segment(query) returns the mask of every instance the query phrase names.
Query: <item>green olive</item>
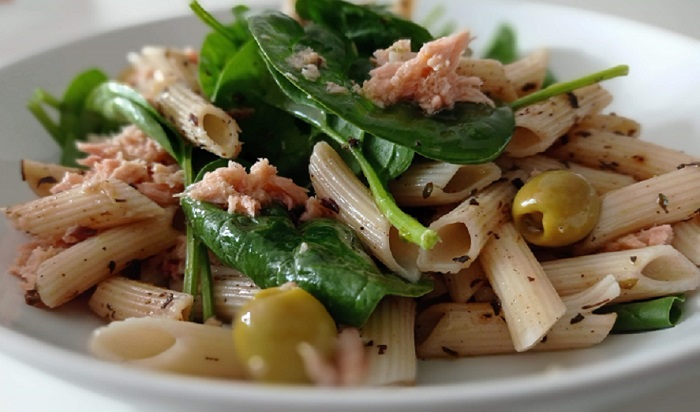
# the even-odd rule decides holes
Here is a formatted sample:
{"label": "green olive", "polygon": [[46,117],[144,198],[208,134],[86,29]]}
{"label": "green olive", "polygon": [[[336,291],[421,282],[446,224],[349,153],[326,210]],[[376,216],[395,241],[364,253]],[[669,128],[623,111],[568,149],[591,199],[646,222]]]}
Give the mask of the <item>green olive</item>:
{"label": "green olive", "polygon": [[288,383],[306,383],[308,379],[298,345],[305,342],[317,350],[319,354],[327,359],[333,354],[337,330],[335,322],[323,305],[309,293],[297,286],[285,285],[260,291],[242,307],[233,325],[233,339],[238,358],[253,379],[265,382]]}
{"label": "green olive", "polygon": [[554,247],[570,245],[586,237],[597,223],[600,213],[601,201],[592,185],[582,175],[566,170],[551,170],[539,174],[530,179],[516,194],[512,207],[512,215],[516,226],[524,238],[530,243],[541,246]]}

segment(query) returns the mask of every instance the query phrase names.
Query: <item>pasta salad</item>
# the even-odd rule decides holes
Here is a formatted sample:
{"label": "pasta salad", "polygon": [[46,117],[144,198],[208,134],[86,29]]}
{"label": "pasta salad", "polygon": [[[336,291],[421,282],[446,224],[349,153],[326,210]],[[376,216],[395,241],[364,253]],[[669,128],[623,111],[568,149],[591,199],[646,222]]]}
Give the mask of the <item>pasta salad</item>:
{"label": "pasta salad", "polygon": [[[26,302],[50,310],[87,294],[89,309],[106,321],[91,337],[90,348],[96,357],[165,371],[268,382],[347,386],[412,384],[416,379],[416,359],[582,348],[597,344],[612,332],[636,332],[674,326],[685,294],[700,283],[698,158],[639,139],[639,123],[605,110],[612,98],[602,82],[627,73],[627,66],[615,66],[575,80],[559,81],[549,71],[546,49],[520,55],[513,32],[504,25],[484,55],[476,56],[469,47],[473,35],[465,30],[438,37],[400,11],[333,0],[298,0],[292,10],[253,12],[241,5],[233,8],[230,22],[222,22],[193,2],[192,11],[212,29],[198,49],[150,45],[127,56],[127,68],[114,80],[97,68],[79,73],[60,100],[39,89],[28,106],[62,150],[60,165],[22,160],[22,175],[38,199],[4,208],[7,219],[33,239],[19,249],[12,273],[22,279]],[[45,109],[58,108],[57,121]]]}

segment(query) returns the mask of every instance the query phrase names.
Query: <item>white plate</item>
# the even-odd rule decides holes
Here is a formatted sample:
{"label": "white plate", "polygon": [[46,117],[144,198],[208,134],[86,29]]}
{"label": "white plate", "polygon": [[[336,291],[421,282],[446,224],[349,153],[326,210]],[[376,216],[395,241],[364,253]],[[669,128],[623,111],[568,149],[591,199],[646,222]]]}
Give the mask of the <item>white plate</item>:
{"label": "white plate", "polygon": [[[594,409],[622,402],[645,391],[675,384],[679,379],[690,376],[700,363],[700,299],[693,295],[687,304],[687,317],[674,329],[640,335],[613,336],[593,349],[575,351],[419,362],[419,381],[417,387],[337,390],[329,389],[275,387],[156,374],[94,360],[85,354],[86,336],[100,321],[81,312],[77,304],[50,313],[24,305],[17,282],[3,271],[0,275],[0,350],[46,372],[94,391],[130,401],[144,409],[197,410],[319,410],[354,411],[364,408],[383,411],[543,409]],[[524,51],[545,45],[551,49],[552,68],[560,79],[571,78],[620,63],[631,66],[630,76],[605,83],[616,97],[610,110],[642,121],[644,138],[700,155],[700,83],[697,79],[697,69],[700,65],[700,42],[626,20],[591,13],[521,1],[495,0],[443,1],[450,17],[478,36],[473,48],[481,49],[501,21],[515,25]],[[0,117],[2,148],[0,159],[0,205],[31,199],[31,192],[19,181],[18,158],[56,159],[57,149],[24,107],[35,86],[60,94],[75,73],[90,66],[99,66],[115,73],[124,65],[126,53],[147,44],[198,46],[207,28],[193,17],[166,20],[100,35],[29,58],[0,70]],[[3,219],[0,225],[0,265],[3,269],[11,264],[16,247],[22,239]],[[417,13],[424,15],[436,3],[423,1]]]}

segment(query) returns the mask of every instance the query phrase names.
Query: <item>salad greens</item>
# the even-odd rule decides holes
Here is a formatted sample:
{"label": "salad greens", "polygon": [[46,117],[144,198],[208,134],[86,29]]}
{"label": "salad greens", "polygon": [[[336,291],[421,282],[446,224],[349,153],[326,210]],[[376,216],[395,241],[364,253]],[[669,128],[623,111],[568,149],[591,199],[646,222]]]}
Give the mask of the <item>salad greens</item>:
{"label": "salad greens", "polygon": [[381,273],[371,257],[366,253],[351,228],[333,219],[314,219],[297,227],[288,213],[282,206],[271,206],[255,217],[241,214],[232,214],[211,204],[184,197],[181,204],[189,222],[198,236],[222,262],[233,267],[246,274],[260,287],[267,288],[293,282],[313,295],[323,303],[337,322],[347,325],[362,326],[383,296],[390,294],[417,297],[432,290],[432,282],[424,279],[414,283],[409,283],[395,275]]}
{"label": "salad greens", "polygon": [[616,333],[632,333],[656,330],[673,327],[679,322],[682,314],[682,307],[685,300],[685,296],[680,295],[676,296],[669,296],[633,302],[607,305],[597,310],[596,313],[617,313],[617,318],[611,332]]}
{"label": "salad greens", "polygon": [[[237,161],[246,166],[266,157],[283,176],[291,177],[300,185],[309,185],[308,158],[315,144],[322,140],[330,142],[369,188],[378,207],[405,239],[427,250],[440,241],[434,232],[397,206],[386,185],[406,171],[415,159],[422,157],[460,164],[482,163],[493,160],[505,149],[515,128],[514,110],[592,83],[627,74],[627,66],[620,66],[569,82],[555,84],[509,104],[489,105],[463,102],[429,116],[408,102],[381,108],[354,90],[370,75],[372,52],[407,37],[415,50],[434,38],[426,28],[392,14],[380,6],[362,6],[339,0],[297,0],[296,13],[307,21],[305,26],[278,11],[252,14],[246,6],[232,8],[232,23],[222,24],[195,1],[190,5],[194,13],[212,29],[200,47],[198,73],[201,92],[216,105],[233,114],[243,130],[239,136],[245,147]],[[340,222],[324,219],[297,225],[292,215],[273,205],[258,217],[234,214],[184,196],[180,202],[187,219],[187,252],[185,292],[202,296],[205,319],[213,315],[212,283],[207,250],[253,279],[261,287],[276,286],[292,280],[321,300],[340,323],[361,325],[384,295],[419,296],[431,290],[432,284],[427,277],[413,284],[381,271],[364,251],[353,231]],[[74,144],[92,133],[109,133],[125,122],[135,124],[167,150],[185,171],[187,185],[227,162],[185,142],[176,129],[143,97],[128,86],[109,80],[101,70],[93,69],[79,74],[68,86],[62,101],[39,89],[27,106],[62,149],[62,163],[74,165],[79,156]],[[517,57],[515,34],[503,28],[487,55],[507,61]],[[295,55],[309,48],[323,57],[317,78],[304,77],[294,62]],[[57,110],[58,122],[51,119],[44,106]],[[335,86],[336,92],[327,91],[328,84]]]}
{"label": "salad greens", "polygon": [[[60,163],[67,166],[78,166],[76,160],[81,156],[76,147],[76,142],[86,140],[88,133],[106,133],[116,129],[116,125],[85,106],[86,99],[96,87],[109,80],[108,76],[101,69],[89,69],[76,75],[66,89],[60,101],[45,90],[38,88],[26,106],[58,145],[61,150]],[[47,112],[46,107],[58,111],[58,119],[54,120]]]}

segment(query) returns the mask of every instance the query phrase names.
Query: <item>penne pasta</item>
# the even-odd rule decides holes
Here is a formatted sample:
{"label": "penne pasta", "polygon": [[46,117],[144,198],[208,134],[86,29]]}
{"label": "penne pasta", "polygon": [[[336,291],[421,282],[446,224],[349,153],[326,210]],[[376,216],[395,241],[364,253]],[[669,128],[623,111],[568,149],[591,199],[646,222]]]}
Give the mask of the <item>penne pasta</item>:
{"label": "penne pasta", "polygon": [[320,142],[315,145],[310,159],[309,170],[311,181],[318,197],[324,199],[329,199],[337,209],[337,217],[353,229],[363,243],[374,256],[391,270],[408,280],[415,281],[420,278],[421,273],[416,264],[418,252],[418,247],[401,239],[399,234],[377,207],[368,190],[352,172],[331,146],[324,142]]}
{"label": "penne pasta", "polygon": [[416,304],[414,299],[391,296],[383,299],[375,311],[359,332],[365,344],[369,367],[364,384],[374,386],[401,385],[412,385],[416,382],[417,365],[414,338],[414,328]]}
{"label": "penne pasta", "polygon": [[132,317],[143,317],[147,316],[167,318],[177,320],[188,320],[194,299],[192,295],[134,280],[121,276],[114,276],[99,283],[88,301],[89,308],[99,316],[109,321],[122,320]]}
{"label": "penne pasta", "polygon": [[580,119],[597,113],[611,102],[612,96],[604,89],[598,85],[591,85],[565,95],[559,95],[519,110],[515,114],[516,127],[511,140],[508,144],[504,153],[512,157],[525,157],[544,152]]}
{"label": "penne pasta", "polygon": [[426,161],[414,164],[398,178],[390,182],[388,187],[397,204],[401,206],[429,206],[454,204],[462,201],[469,196],[487,186],[501,177],[501,169],[492,162],[475,165],[458,165],[441,162]]}
{"label": "penne pasta", "polygon": [[596,190],[599,195],[630,185],[638,181],[630,176],[610,171],[597,169],[581,165],[574,162],[564,161],[541,155],[534,155],[523,158],[516,158],[502,159],[501,164],[509,164],[525,171],[531,174],[542,171],[568,169],[585,177]]}
{"label": "penne pasta", "polygon": [[508,102],[516,100],[518,96],[515,89],[516,88],[508,77],[504,66],[500,61],[489,59],[480,59],[463,57],[460,61],[459,65],[457,69],[457,73],[463,76],[472,76],[477,77],[483,82],[480,88],[481,91],[493,99]]}
{"label": "penne pasta", "polygon": [[700,283],[700,269],[672,246],[666,245],[658,245],[637,249],[609,252],[542,262],[542,267],[560,295],[565,296],[577,293],[591,286],[610,274],[612,274],[620,285],[622,291],[616,301],[631,301],[684,292],[696,289]]}
{"label": "penne pasta", "polygon": [[590,234],[575,249],[577,254],[589,253],[598,249],[607,243],[621,236],[654,226],[669,223],[673,223],[691,218],[700,208],[700,179],[700,167],[692,165],[636,183],[620,189],[609,192],[602,196],[601,211],[598,222]]}
{"label": "penne pasta", "polygon": [[456,273],[446,273],[442,275],[448,292],[452,301],[457,302],[466,302],[473,298],[476,292],[489,283],[479,260],[478,259],[469,266]]}
{"label": "penne pasta", "polygon": [[542,88],[546,75],[549,62],[549,52],[545,49],[538,49],[524,57],[504,66],[506,76],[510,81],[513,86],[514,91],[518,97],[524,96]]}
{"label": "penne pasta", "polygon": [[154,105],[161,114],[171,120],[184,137],[197,146],[223,158],[236,158],[241,148],[239,137],[240,128],[234,119],[227,113],[202,97],[183,83],[172,83],[154,98]]}
{"label": "penne pasta", "polygon": [[672,226],[674,235],[672,242],[673,247],[674,247],[682,253],[691,261],[695,264],[700,266],[700,215],[696,214],[692,219],[687,220],[676,223]]}
{"label": "penne pasta", "polygon": [[[239,312],[240,308],[247,302],[252,299],[260,289],[252,280],[234,269],[223,266],[212,266],[213,295],[214,305],[214,309],[218,319],[228,322],[232,321]],[[202,318],[202,303],[200,298],[196,298],[191,312],[197,320]]]}
{"label": "penne pasta", "polygon": [[97,182],[88,182],[65,191],[6,208],[4,212],[15,228],[38,237],[50,239],[60,239],[70,230],[80,230],[93,233],[96,231],[155,217],[165,216],[165,210],[147,197],[129,185],[118,179],[109,179]]}
{"label": "penne pasta", "polygon": [[[419,358],[445,358],[512,353],[516,351],[510,336],[506,320],[497,305],[486,303],[441,303],[428,308],[416,318],[416,353]],[[608,336],[617,316],[613,313],[602,315],[591,313],[596,309],[613,300],[620,293],[620,288],[612,276],[608,276],[586,290],[562,300],[566,306],[566,311],[541,340],[529,350],[534,351],[546,351],[575,349],[589,347],[599,343]]]}
{"label": "penne pasta", "polygon": [[82,173],[81,169],[50,163],[45,163],[27,159],[22,159],[20,164],[22,179],[37,196],[43,197],[51,194],[51,188],[61,181],[65,173]]}
{"label": "penne pasta", "polygon": [[429,271],[445,273],[455,273],[469,266],[478,255],[483,246],[492,236],[495,228],[510,216],[510,205],[516,192],[516,188],[510,179],[518,179],[521,174],[513,174],[494,183],[480,192],[469,197],[452,210],[431,223],[429,227],[439,235],[441,241],[430,250],[419,250],[418,255],[418,267],[423,271]]}
{"label": "penne pasta", "polygon": [[231,330],[226,328],[164,318],[142,317],[113,322],[94,331],[89,340],[89,351],[95,356],[100,359],[158,371],[180,373],[207,377],[240,379],[245,377],[244,369],[237,359],[231,339]]}
{"label": "penne pasta", "polygon": [[519,352],[527,350],[536,345],[557,321],[564,315],[566,308],[549,279],[512,222],[506,222],[500,226],[496,233],[482,249],[479,259],[490,284],[499,299],[514,347]]}
{"label": "penne pasta", "polygon": [[174,245],[178,234],[170,225],[171,217],[167,216],[156,219],[134,223],[109,229],[72,246],[43,262],[37,269],[37,277],[36,290],[42,302],[49,308],[55,308],[67,302],[110,276],[118,274],[133,261],[147,258]]}
{"label": "penne pasta", "polygon": [[593,129],[582,126],[574,128],[545,154],[557,159],[576,162],[590,167],[607,170],[632,176],[638,180],[642,180],[673,171],[683,165],[700,162],[700,157],[691,155],[647,141],[619,134],[612,131]]}

